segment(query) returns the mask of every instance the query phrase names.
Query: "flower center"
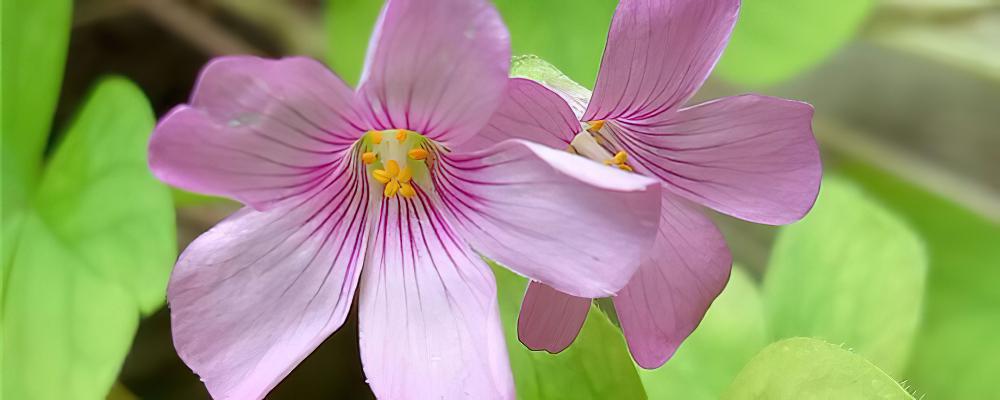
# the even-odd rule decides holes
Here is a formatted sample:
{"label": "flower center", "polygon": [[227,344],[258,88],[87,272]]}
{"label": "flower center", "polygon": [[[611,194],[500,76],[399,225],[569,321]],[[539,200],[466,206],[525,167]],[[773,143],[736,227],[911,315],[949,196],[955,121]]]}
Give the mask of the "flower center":
{"label": "flower center", "polygon": [[627,153],[624,151],[618,151],[612,155],[611,150],[602,145],[605,141],[599,132],[606,122],[602,120],[587,122],[582,131],[577,134],[571,142],[569,151],[574,152],[595,161],[602,162],[606,165],[615,167],[625,171],[632,172],[632,167],[627,164]]}
{"label": "flower center", "polygon": [[427,177],[427,163],[431,154],[428,149],[433,145],[432,141],[416,132],[403,129],[381,131],[369,131],[359,142],[362,149],[361,160],[365,164],[372,179],[379,184],[383,185],[383,195],[388,198],[394,198],[397,194],[410,199],[416,195],[414,177]]}

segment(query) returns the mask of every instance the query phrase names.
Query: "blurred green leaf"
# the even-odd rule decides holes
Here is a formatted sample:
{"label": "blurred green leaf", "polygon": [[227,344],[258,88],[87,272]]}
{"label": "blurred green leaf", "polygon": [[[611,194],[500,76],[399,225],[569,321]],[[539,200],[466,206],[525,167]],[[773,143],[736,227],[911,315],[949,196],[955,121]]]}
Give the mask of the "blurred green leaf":
{"label": "blurred green leaf", "polygon": [[837,346],[813,338],[791,338],[771,344],[754,357],[739,374],[721,399],[728,400],[759,399],[778,400],[825,399],[914,399],[907,391],[877,367],[860,356]]}
{"label": "blurred green leaf", "polygon": [[756,86],[778,83],[820,63],[849,41],[872,10],[874,0],[844,0],[833,2],[822,0],[745,0],[730,43],[719,64],[717,70],[723,78],[740,84]]}
{"label": "blurred green leaf", "polygon": [[843,165],[842,170],[861,184],[871,193],[900,213],[922,236],[927,245],[930,261],[924,323],[918,336],[907,376],[927,398],[948,399],[998,399],[995,378],[1000,368],[1000,342],[995,339],[1000,326],[1000,292],[996,289],[1000,278],[1000,227],[960,206],[865,164],[853,163]]}
{"label": "blurred green leaf", "polygon": [[[3,47],[2,70],[2,161],[3,201],[2,214],[5,221],[13,213],[24,207],[34,184],[38,176],[60,88],[72,14],[72,2],[68,0],[5,0],[2,5],[2,25]],[[8,245],[5,234],[5,251]]]}
{"label": "blurred green leaf", "polygon": [[777,339],[799,336],[817,337],[836,343],[844,343],[891,373],[902,373],[920,320],[927,265],[924,246],[914,232],[896,216],[872,200],[855,186],[840,178],[826,178],[823,183],[819,199],[813,210],[800,222],[785,228],[779,233],[764,280],[763,294],[771,333]]}
{"label": "blurred green leaf", "polygon": [[21,236],[12,259],[3,306],[4,341],[3,397],[13,399],[50,399],[103,398],[111,387],[130,345],[140,314],[150,313],[162,303],[167,279],[176,253],[174,217],[169,190],[152,177],[146,166],[146,142],[155,122],[149,104],[139,89],[124,79],[112,78],[99,83],[68,130],[42,177],[32,210],[27,211]]}
{"label": "blurred green leaf", "polygon": [[[986,76],[995,80],[1000,80],[1000,50],[997,46],[1000,35],[1000,8],[996,2],[990,12],[970,12],[949,18],[907,19],[896,21],[890,20],[874,25],[868,35],[872,40],[882,45],[915,53],[946,64],[950,64]],[[985,8],[991,5],[981,5]]]}
{"label": "blurred green leaf", "polygon": [[580,117],[584,113],[590,100],[592,92],[588,89],[582,86],[551,64],[535,55],[523,55],[513,57],[510,73],[512,77],[518,77],[530,79],[543,84],[563,96],[575,113]]}
{"label": "blurred green leaf", "polygon": [[[617,0],[494,0],[511,34],[513,54],[537,54],[560,66],[570,77],[582,82],[594,82],[598,69],[612,15]],[[381,6],[381,2],[368,0],[327,0],[326,15],[329,49],[327,63],[348,82],[358,82],[369,37]]]}
{"label": "blurred green leaf", "polygon": [[652,399],[714,400],[719,398],[747,362],[762,348],[767,344],[763,306],[757,285],[743,268],[735,267],[725,289],[712,305],[701,324],[682,345],[674,357],[661,368],[654,370],[638,369],[647,394]]}
{"label": "blurred green leaf", "polygon": [[572,399],[577,400],[619,398],[624,399],[645,399],[646,395],[633,365],[621,332],[610,323],[602,312],[592,306],[580,334],[569,348],[558,354],[531,351],[517,340],[517,320],[522,298],[527,286],[527,280],[498,265],[491,263],[497,281],[500,311],[507,339],[507,344],[519,399]]}

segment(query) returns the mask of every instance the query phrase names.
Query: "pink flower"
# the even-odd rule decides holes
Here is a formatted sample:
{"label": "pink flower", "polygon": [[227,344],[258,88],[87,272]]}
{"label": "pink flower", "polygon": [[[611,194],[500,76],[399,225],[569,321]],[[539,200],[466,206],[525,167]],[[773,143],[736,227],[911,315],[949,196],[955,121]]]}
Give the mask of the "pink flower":
{"label": "pink flower", "polygon": [[[557,94],[531,80],[511,79],[509,94],[484,133],[471,143],[482,146],[502,138],[523,138],[570,151],[612,166],[659,179],[663,185],[659,230],[635,277],[612,299],[632,356],[641,367],[656,368],[666,362],[695,327],[728,280],[732,259],[722,235],[699,209],[698,204],[747,221],[768,224],[786,224],[802,218],[816,201],[821,175],[819,152],[811,131],[812,107],[805,103],[751,94],[725,98],[690,107],[682,107],[706,79],[721,54],[737,18],[739,0],[621,0],[615,14],[593,95],[582,89],[550,84]],[[518,325],[520,340],[531,349],[560,352],[573,341],[585,319],[591,299],[572,296],[541,283],[533,282],[524,299]]]}
{"label": "pink flower", "polygon": [[495,9],[484,0],[390,0],[382,12],[371,43],[361,84],[355,92],[319,63],[305,58],[270,60],[251,57],[222,57],[203,69],[189,105],[178,106],[159,122],[150,144],[150,167],[161,180],[192,191],[231,197],[248,205],[197,239],[180,255],[168,289],[175,347],[186,363],[201,376],[214,398],[260,399],[344,321],[358,289],[361,356],[370,385],[378,397],[394,399],[513,398],[514,392],[497,307],[494,279],[481,254],[497,260],[518,273],[577,296],[607,296],[622,288],[636,269],[658,219],[659,185],[651,179],[616,171],[557,150],[520,140],[505,141],[481,151],[451,152],[482,129],[505,94],[509,64],[509,37]]}

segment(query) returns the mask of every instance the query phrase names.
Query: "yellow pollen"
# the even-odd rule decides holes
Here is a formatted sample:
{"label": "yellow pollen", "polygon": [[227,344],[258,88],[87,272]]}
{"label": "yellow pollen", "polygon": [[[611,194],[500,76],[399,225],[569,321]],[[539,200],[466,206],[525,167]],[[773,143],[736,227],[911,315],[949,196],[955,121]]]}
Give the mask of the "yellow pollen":
{"label": "yellow pollen", "polygon": [[401,183],[409,183],[412,177],[412,173],[411,169],[407,166],[408,167],[403,167],[400,171],[399,175],[395,178]]}
{"label": "yellow pollen", "polygon": [[399,175],[400,169],[398,163],[394,160],[388,160],[385,165],[387,173],[390,178],[395,178]]}
{"label": "yellow pollen", "polygon": [[592,131],[597,131],[601,130],[605,123],[605,120],[595,120],[597,121],[593,121],[589,122],[589,126],[588,126],[587,130]]}
{"label": "yellow pollen", "polygon": [[377,169],[372,171],[373,178],[383,184],[389,183],[392,179],[385,170]]}
{"label": "yellow pollen", "polygon": [[619,151],[614,155],[613,159],[612,159],[615,164],[623,164],[626,162],[627,158],[627,153],[624,151]]}
{"label": "yellow pollen", "polygon": [[411,198],[415,196],[415,190],[411,184],[407,183],[403,183],[399,189],[399,193],[403,196],[407,198]]}
{"label": "yellow pollen", "polygon": [[623,164],[619,165],[618,164],[618,168],[625,171],[629,172],[633,172],[633,170],[630,166]]}
{"label": "yellow pollen", "polygon": [[381,132],[379,131],[372,130],[368,131],[368,135],[370,135],[372,142],[377,145],[381,144],[383,137]]}
{"label": "yellow pollen", "polygon": [[364,164],[369,165],[373,163],[377,160],[377,155],[373,152],[366,152],[362,154],[362,160]]}
{"label": "yellow pollen", "polygon": [[407,137],[407,131],[403,129],[398,129],[395,138],[401,143],[405,141]]}
{"label": "yellow pollen", "polygon": [[384,191],[384,196],[390,198],[395,196],[397,192],[400,188],[399,182],[395,180],[391,180],[390,182],[386,184]]}
{"label": "yellow pollen", "polygon": [[416,160],[422,160],[426,159],[428,155],[428,151],[422,148],[415,148],[408,151],[409,158]]}

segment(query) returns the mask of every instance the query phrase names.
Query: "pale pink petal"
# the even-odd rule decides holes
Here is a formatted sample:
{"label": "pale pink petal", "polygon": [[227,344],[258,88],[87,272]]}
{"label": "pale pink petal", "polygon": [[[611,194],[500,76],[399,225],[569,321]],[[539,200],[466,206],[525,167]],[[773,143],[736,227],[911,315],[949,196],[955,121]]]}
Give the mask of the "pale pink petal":
{"label": "pale pink petal", "polygon": [[720,56],[728,40],[738,14],[739,0],[621,0],[613,18],[592,99],[584,115],[584,121],[601,120],[614,118],[638,120],[651,117],[681,106],[692,96],[707,78]]}
{"label": "pale pink petal", "polygon": [[613,294],[625,285],[637,266],[641,255],[651,242],[659,212],[659,184],[648,178],[614,169],[571,154],[521,140],[509,140],[476,154],[445,154],[439,158],[432,178],[451,219],[477,251],[521,274],[567,293],[583,297],[603,297]]}
{"label": "pale pink petal", "polygon": [[683,340],[697,327],[708,308],[724,287],[730,275],[732,259],[723,237],[711,220],[696,210],[694,205],[664,191],[659,231],[653,247],[628,285],[613,299],[616,311],[633,358],[643,368],[656,368],[664,364],[674,353]]}
{"label": "pale pink petal", "polygon": [[340,327],[350,309],[366,244],[369,219],[367,212],[368,186],[363,177],[345,170],[330,177],[324,187],[304,198],[282,202],[264,213],[245,208],[214,227],[190,244],[178,261],[171,277],[168,292],[174,344],[182,359],[205,383],[212,396],[217,399],[261,399],[332,332]]}
{"label": "pale pink petal", "polygon": [[298,58],[269,60],[252,57],[221,57],[210,62],[201,73],[191,104],[177,107],[160,121],[150,140],[149,163],[154,175],[169,184],[196,192],[231,197],[258,209],[265,209],[275,202],[307,191],[329,172],[341,154],[363,130],[356,124],[361,120],[354,110],[352,91],[322,65],[312,59]]}
{"label": "pale pink petal", "polygon": [[508,81],[506,95],[500,106],[480,133],[462,144],[459,149],[473,151],[483,149],[507,139],[522,139],[542,144],[557,149],[565,149],[582,128],[569,105],[556,93],[540,84],[530,80],[521,78],[513,78]]}
{"label": "pale pink petal", "polygon": [[561,352],[573,342],[583,325],[591,305],[591,299],[573,296],[558,291],[546,285],[532,281],[528,287],[523,300],[518,319],[518,336],[521,343],[532,350],[543,350],[553,353]]}
{"label": "pale pink petal", "polygon": [[822,171],[818,148],[812,133],[813,108],[805,103],[757,95],[745,95],[717,100],[681,110],[656,121],[633,123],[622,121],[610,121],[602,131],[619,147],[628,152],[630,162],[640,173],[658,177],[666,183],[665,188],[688,199],[727,214],[753,222],[769,224],[784,224],[796,221],[808,212],[817,197]]}
{"label": "pale pink petal", "polygon": [[359,92],[369,106],[371,123],[378,129],[400,128],[413,130],[438,141],[454,146],[474,135],[482,128],[501,101],[509,70],[510,50],[508,33],[494,7],[487,0],[389,0],[383,10],[371,39]]}
{"label": "pale pink petal", "polygon": [[364,269],[359,300],[359,331],[361,355],[369,385],[379,399],[514,399],[514,387],[499,317],[494,277],[488,267],[448,225],[427,194],[417,185],[418,195],[411,200],[399,196],[381,201]]}

